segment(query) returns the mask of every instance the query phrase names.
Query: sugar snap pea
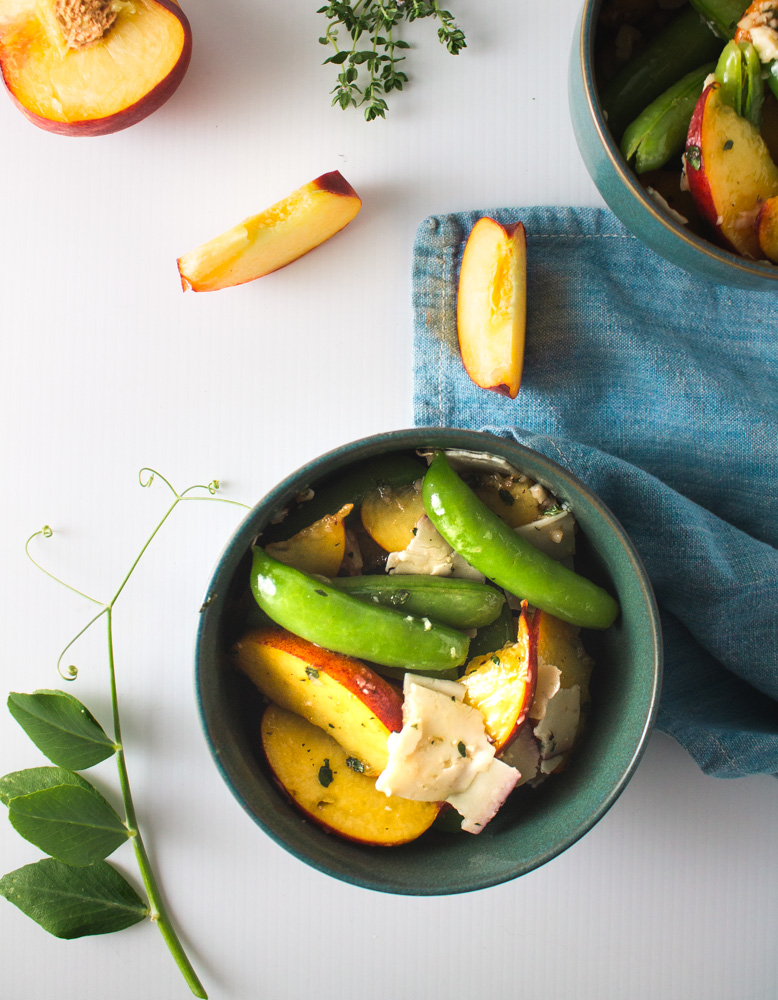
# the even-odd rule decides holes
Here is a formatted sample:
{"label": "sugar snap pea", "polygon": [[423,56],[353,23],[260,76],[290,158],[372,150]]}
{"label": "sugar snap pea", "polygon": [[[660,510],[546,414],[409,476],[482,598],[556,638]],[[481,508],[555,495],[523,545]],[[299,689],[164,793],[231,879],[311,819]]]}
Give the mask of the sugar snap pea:
{"label": "sugar snap pea", "polygon": [[734,37],[738,22],[749,5],[750,0],[690,0],[691,4],[719,36],[724,40],[728,40]]}
{"label": "sugar snap pea", "polygon": [[724,48],[715,69],[715,77],[721,86],[720,95],[723,102],[734,109],[740,115],[759,128],[764,100],[764,89],[760,59],[755,48],[751,43],[730,41]]}
{"label": "sugar snap pea", "polygon": [[692,114],[706,78],[715,69],[715,63],[709,62],[687,74],[650,104],[625,130],[620,145],[621,150],[628,161],[634,159],[635,170],[639,174],[660,168],[675,156],[681,154],[684,148]]}
{"label": "sugar snap pea", "polygon": [[505,603],[503,592],[474,580],[449,577],[402,574],[390,575],[383,574],[333,578],[331,582],[337,589],[360,599],[387,606],[415,615],[427,617],[438,623],[462,629],[480,628],[494,622]]}
{"label": "sugar snap pea", "polygon": [[512,530],[478,498],[451,468],[442,452],[437,452],[423,480],[422,494],[427,514],[446,541],[473,566],[504,589],[565,621],[584,627],[604,629],[613,623],[619,610],[616,600],[602,588],[555,561]]}
{"label": "sugar snap pea", "polygon": [[602,105],[606,113],[609,128],[616,140],[620,140],[624,130],[647,106],[683,76],[708,61],[716,60],[723,44],[694,9],[688,8],[674,19],[604,87],[601,96]]}
{"label": "sugar snap pea", "polygon": [[506,602],[495,620],[484,627],[478,629],[476,635],[471,641],[469,652],[469,659],[489,654],[501,649],[510,643],[515,641],[517,632],[516,621],[511,608]]}
{"label": "sugar snap pea", "polygon": [[469,637],[452,628],[384,606],[366,602],[272,558],[259,545],[252,549],[251,588],[258,605],[278,625],[309,641],[333,651],[385,665],[430,671],[447,670],[465,663],[469,646]]}

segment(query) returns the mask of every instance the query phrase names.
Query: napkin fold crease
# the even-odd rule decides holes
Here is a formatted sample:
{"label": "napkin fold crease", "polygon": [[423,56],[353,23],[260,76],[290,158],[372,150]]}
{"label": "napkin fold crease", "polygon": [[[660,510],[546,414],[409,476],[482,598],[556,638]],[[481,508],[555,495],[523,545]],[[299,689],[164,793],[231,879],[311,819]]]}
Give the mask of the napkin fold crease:
{"label": "napkin fold crease", "polygon": [[[706,773],[722,777],[778,772],[778,324],[772,295],[735,290],[690,276],[643,247],[608,210],[535,207],[428,217],[419,227],[414,248],[414,420],[419,427],[443,425],[482,429],[539,450],[568,469],[600,496],[627,530],[644,562],[660,607],[665,647],[665,672],[657,725],[684,746]],[[515,401],[474,386],[461,366],[456,335],[456,295],[459,264],[468,232],[482,214],[504,223],[523,220],[528,239],[528,308],[524,379]]]}

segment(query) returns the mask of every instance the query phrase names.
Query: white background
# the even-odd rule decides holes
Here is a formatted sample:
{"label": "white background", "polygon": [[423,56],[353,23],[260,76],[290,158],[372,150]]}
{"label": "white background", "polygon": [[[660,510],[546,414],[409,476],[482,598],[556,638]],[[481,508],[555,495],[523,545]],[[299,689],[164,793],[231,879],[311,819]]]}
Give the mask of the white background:
{"label": "white background", "polygon": [[[568,119],[565,69],[579,1],[450,0],[470,44],[457,59],[444,53],[427,21],[409,31],[412,84],[391,99],[389,118],[372,124],[328,106],[333,68],[323,68],[317,1],[188,0],[195,50],[187,77],[168,105],[139,125],[112,136],[77,141],[33,128],[6,99],[0,100],[2,333],[2,533],[3,683],[8,691],[62,686],[54,668],[59,651],[88,619],[91,606],[48,580],[24,559],[24,539],[47,522],[57,533],[33,549],[45,565],[94,597],[107,600],[169,500],[163,484],[140,489],[136,472],[152,465],[180,488],[220,478],[225,496],[252,503],[284,475],[321,452],[363,435],[411,425],[410,251],[417,224],[431,213],[509,205],[602,203],[581,162]],[[240,809],[216,772],[201,732],[193,692],[192,649],[199,605],[215,561],[241,513],[225,504],[188,504],[176,511],[117,606],[116,645],[125,742],[140,821],[185,944],[212,997],[342,1000],[471,996],[672,1000],[772,1000],[778,990],[776,835],[778,831],[778,785],[768,776],[727,782],[706,778],[672,740],[655,734],[632,784],[597,828],[549,866],[499,888],[452,898],[395,898],[342,884],[302,865],[269,840]],[[188,993],[156,930],[146,922],[117,935],[62,943],[0,899],[3,996],[14,1000],[187,997]],[[236,289],[200,295],[180,290],[175,257],[335,167],[356,187],[365,205],[357,220],[329,244],[276,274]],[[104,638],[97,630],[71,652],[81,677],[69,688],[109,725]],[[0,761],[3,772],[45,762],[4,709],[0,718]],[[3,872],[34,860],[39,854],[0,818]],[[116,795],[111,762],[94,772],[107,795]],[[135,880],[133,854],[123,848],[113,858]]]}

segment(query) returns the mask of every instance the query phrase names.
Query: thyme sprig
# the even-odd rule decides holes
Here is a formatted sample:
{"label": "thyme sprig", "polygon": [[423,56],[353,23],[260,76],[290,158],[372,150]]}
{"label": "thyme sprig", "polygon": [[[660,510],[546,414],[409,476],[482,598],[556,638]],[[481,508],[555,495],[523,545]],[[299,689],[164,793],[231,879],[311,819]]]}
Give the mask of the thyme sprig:
{"label": "thyme sprig", "polygon": [[[465,34],[455,23],[452,13],[440,7],[438,0],[333,0],[317,10],[329,20],[325,35],[319,38],[319,43],[332,47],[335,51],[323,62],[340,67],[336,85],[331,92],[333,96],[332,104],[344,109],[364,106],[364,116],[367,121],[385,117],[388,106],[385,96],[394,91],[401,91],[409,77],[401,67],[406,57],[400,53],[410,48],[409,43],[396,35],[401,22],[432,18],[438,22],[438,38],[451,55],[457,55],[466,45]],[[344,29],[350,41],[341,48],[339,37],[339,27]]]}

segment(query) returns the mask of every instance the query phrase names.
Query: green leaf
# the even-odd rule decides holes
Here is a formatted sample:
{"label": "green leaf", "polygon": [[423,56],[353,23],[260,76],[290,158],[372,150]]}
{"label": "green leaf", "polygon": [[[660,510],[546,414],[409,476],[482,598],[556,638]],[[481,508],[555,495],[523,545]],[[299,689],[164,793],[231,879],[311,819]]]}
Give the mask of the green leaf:
{"label": "green leaf", "polygon": [[92,715],[80,701],[66,692],[54,690],[38,690],[31,694],[11,693],[8,699],[9,711],[40,750],[55,764],[74,770],[89,768],[115,753],[115,745]]}
{"label": "green leaf", "polygon": [[120,846],[131,834],[115,810],[96,790],[73,785],[59,785],[12,798],[9,804],[9,820],[20,835],[53,857],[70,865],[83,866],[105,858]]}
{"label": "green leaf", "polygon": [[0,801],[7,805],[15,797],[28,794],[42,789],[65,784],[76,785],[93,790],[93,786],[78,774],[60,767],[36,767],[10,773],[0,778]]}
{"label": "green leaf", "polygon": [[52,858],[48,858],[8,873],[0,879],[0,894],[56,937],[68,939],[117,931],[141,921],[148,914],[148,907],[123,876],[104,860],[87,867],[74,868]]}

